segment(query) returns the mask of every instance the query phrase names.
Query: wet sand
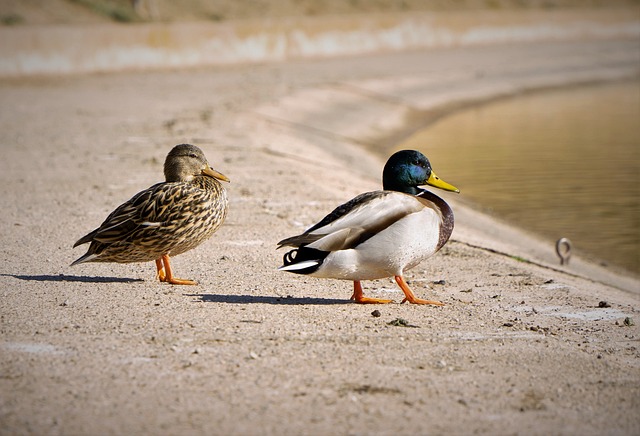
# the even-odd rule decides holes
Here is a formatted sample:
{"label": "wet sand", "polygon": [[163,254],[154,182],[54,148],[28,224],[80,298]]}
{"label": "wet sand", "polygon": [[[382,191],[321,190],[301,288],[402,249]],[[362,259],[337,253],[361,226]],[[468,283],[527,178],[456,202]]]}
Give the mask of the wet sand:
{"label": "wet sand", "polygon": [[[636,434],[640,431],[638,282],[577,258],[560,268],[552,248],[464,205],[464,196],[442,194],[452,205],[457,219],[453,239],[441,252],[406,275],[417,296],[446,302],[443,308],[393,304],[374,307],[349,303],[351,283],[294,276],[276,271],[283,253],[275,251],[276,241],[299,232],[339,204],[361,192],[378,188],[384,158],[377,150],[408,132],[427,116],[439,116],[454,107],[529,89],[637,75],[637,42],[613,41],[522,44],[394,53],[345,58],[156,72],[0,81],[2,160],[0,164],[2,237],[0,377],[0,426],[3,434],[419,434],[431,433]],[[163,158],[172,146],[185,141],[201,146],[214,167],[229,176],[230,212],[226,223],[209,242],[173,260],[177,275],[199,281],[194,287],[176,287],[156,282],[153,264],[94,264],[67,266],[84,251],[70,249],[75,240],[95,227],[123,200],[161,179]],[[401,293],[389,279],[364,283],[366,294],[401,301]],[[400,317],[412,327],[389,325]]]}

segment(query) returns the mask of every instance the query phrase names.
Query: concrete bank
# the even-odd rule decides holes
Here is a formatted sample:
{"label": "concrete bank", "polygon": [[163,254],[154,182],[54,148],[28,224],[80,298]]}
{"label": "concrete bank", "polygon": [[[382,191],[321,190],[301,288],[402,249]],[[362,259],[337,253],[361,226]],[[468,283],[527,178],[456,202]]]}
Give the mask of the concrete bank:
{"label": "concrete bank", "polygon": [[564,41],[585,39],[640,38],[640,19],[628,9],[595,10],[520,11],[442,12],[426,13],[332,16],[327,17],[212,23],[201,22],[193,23],[74,26],[32,26],[0,28],[0,77],[119,71],[137,69],[180,68],[197,66],[280,61],[305,58],[345,56],[385,51],[479,46],[487,44]]}

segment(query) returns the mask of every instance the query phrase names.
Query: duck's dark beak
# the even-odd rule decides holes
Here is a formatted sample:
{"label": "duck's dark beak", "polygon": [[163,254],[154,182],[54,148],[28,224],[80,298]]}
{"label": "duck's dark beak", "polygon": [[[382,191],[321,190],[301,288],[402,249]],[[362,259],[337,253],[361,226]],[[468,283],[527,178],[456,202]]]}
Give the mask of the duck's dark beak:
{"label": "duck's dark beak", "polygon": [[461,191],[455,187],[442,180],[432,171],[426,183],[426,184],[448,191],[459,193]]}
{"label": "duck's dark beak", "polygon": [[207,175],[216,179],[227,182],[230,182],[229,178],[224,175],[221,173],[213,169],[207,164],[207,166],[202,170],[202,174]]}

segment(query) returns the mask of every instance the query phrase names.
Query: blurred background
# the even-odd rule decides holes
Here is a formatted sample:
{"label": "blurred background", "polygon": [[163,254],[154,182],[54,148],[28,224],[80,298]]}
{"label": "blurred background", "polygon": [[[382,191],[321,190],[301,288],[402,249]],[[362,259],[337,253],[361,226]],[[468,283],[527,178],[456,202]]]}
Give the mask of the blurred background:
{"label": "blurred background", "polygon": [[1,0],[0,5],[0,19],[4,25],[32,24],[71,24],[76,23],[161,21],[165,22],[191,20],[218,21],[252,18],[287,17],[382,12],[485,10],[497,10],[512,9],[517,10],[583,8],[604,8],[634,6],[640,3],[636,0],[237,0],[183,0],[179,1],[165,0]]}

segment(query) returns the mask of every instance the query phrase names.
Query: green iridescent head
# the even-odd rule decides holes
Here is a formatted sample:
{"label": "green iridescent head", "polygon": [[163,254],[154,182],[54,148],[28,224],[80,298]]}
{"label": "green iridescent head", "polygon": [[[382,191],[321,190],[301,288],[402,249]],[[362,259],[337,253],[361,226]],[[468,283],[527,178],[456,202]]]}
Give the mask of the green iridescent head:
{"label": "green iridescent head", "polygon": [[429,160],[421,153],[415,150],[402,150],[395,153],[390,157],[385,165],[383,172],[383,190],[391,190],[416,195],[421,192],[420,185],[430,185],[445,190],[459,193],[458,189],[438,178],[432,170]]}

